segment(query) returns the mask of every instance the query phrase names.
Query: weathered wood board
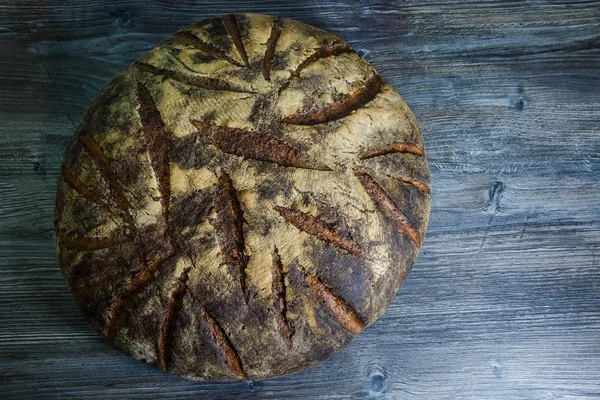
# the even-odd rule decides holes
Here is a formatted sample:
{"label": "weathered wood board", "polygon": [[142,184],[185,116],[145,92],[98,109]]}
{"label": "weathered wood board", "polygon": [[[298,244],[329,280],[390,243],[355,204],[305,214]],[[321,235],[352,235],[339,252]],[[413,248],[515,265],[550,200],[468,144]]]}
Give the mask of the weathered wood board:
{"label": "weathered wood board", "polygon": [[[188,1],[0,1],[0,248],[0,399],[58,398],[357,399],[600,399],[600,1],[551,2],[547,1],[312,1],[225,2],[199,3]],[[388,312],[343,351],[316,368],[276,380],[233,384],[186,381],[126,357],[102,339],[85,321],[76,308],[60,272],[53,247],[52,218],[56,182],[63,150],[94,94],[104,83],[168,34],[208,16],[236,11],[260,12],[294,18],[330,31],[347,40],[401,93],[421,124],[432,174],[433,203],[429,229],[418,261]]]}

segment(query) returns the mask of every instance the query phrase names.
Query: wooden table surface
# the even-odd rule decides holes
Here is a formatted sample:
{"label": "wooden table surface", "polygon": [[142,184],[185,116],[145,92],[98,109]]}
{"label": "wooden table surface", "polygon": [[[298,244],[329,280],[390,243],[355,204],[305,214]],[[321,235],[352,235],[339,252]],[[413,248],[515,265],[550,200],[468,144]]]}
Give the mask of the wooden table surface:
{"label": "wooden table surface", "polygon": [[[414,1],[221,1],[198,3],[191,1],[0,1],[0,366],[0,399],[74,398],[107,399],[142,398],[257,399],[600,399],[600,2],[434,0]],[[421,123],[432,174],[433,203],[428,232],[417,263],[386,314],[344,350],[313,369],[279,379],[230,384],[185,381],[127,357],[103,340],[84,320],[73,301],[60,272],[53,246],[52,219],[56,181],[63,151],[91,99],[103,84],[167,35],[205,17],[234,11],[260,12],[293,18],[333,32],[348,41],[400,92]]]}

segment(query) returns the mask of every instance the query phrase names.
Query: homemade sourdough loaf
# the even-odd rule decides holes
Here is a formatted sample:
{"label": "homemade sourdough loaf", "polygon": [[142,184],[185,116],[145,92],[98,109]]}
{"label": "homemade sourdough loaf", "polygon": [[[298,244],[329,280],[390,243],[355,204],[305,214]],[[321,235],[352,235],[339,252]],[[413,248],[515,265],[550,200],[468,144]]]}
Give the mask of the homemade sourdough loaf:
{"label": "homemade sourdough loaf", "polygon": [[192,379],[264,379],[294,372],[318,363],[339,350],[384,313],[415,260],[425,232],[430,206],[430,178],[417,121],[396,91],[342,40],[322,30],[291,20],[256,14],[236,14],[203,20],[168,37],[106,85],[93,100],[65,154],[59,180],[55,214],[55,242],[62,270],[76,301],[86,318],[109,340],[135,358],[153,363],[172,373]]}

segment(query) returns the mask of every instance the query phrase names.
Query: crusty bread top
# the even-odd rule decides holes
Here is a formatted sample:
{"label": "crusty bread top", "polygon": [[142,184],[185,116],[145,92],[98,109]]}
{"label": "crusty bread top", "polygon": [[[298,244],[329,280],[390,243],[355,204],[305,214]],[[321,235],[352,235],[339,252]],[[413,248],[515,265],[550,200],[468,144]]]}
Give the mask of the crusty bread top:
{"label": "crusty bread top", "polygon": [[136,358],[151,362],[173,373],[193,379],[261,379],[290,373],[317,363],[333,354],[385,311],[413,263],[425,233],[430,204],[429,175],[418,124],[398,93],[342,40],[326,32],[292,20],[254,14],[236,14],[203,20],[172,35],[109,82],[92,101],[64,158],[56,201],[55,239],[60,263],[76,302],[90,322],[111,341]]}

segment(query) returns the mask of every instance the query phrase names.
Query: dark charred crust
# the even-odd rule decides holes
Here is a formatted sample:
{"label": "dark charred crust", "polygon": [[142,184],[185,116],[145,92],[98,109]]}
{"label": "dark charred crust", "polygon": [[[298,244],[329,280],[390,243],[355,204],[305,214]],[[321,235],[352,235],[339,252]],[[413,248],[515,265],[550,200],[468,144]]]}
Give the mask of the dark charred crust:
{"label": "dark charred crust", "polygon": [[218,184],[215,195],[213,205],[217,215],[215,219],[210,222],[215,227],[217,239],[221,248],[224,263],[228,266],[235,279],[240,294],[245,300],[245,269],[249,258],[244,254],[245,248],[243,225],[244,223],[243,212],[237,194],[230,177],[227,173],[223,172],[218,179]]}
{"label": "dark charred crust", "polygon": [[406,153],[415,155],[420,156],[424,156],[424,151],[416,145],[408,143],[393,143],[386,145],[372,149],[368,151],[361,156],[361,159],[367,159],[379,156],[395,153]]}
{"label": "dark charred crust", "polygon": [[274,18],[272,22],[272,26],[270,36],[267,42],[265,53],[262,62],[262,73],[265,80],[270,81],[270,74],[272,67],[273,59],[277,42],[281,33],[281,20],[278,18]]}
{"label": "dark charred crust", "polygon": [[252,93],[247,90],[220,79],[206,77],[204,76],[194,76],[181,73],[177,71],[169,70],[158,68],[143,62],[135,62],[134,66],[142,71],[153,75],[162,77],[164,80],[169,79],[183,83],[192,86],[209,90],[237,92],[244,93]]}
{"label": "dark charred crust", "polygon": [[130,205],[125,195],[125,191],[114,171],[108,159],[107,159],[99,145],[90,133],[84,131],[80,131],[77,136],[78,140],[93,161],[109,188],[112,196],[121,214],[127,223],[133,226],[133,218],[130,211]]}
{"label": "dark charred crust", "polygon": [[401,232],[419,248],[421,244],[420,234],[405,214],[400,210],[389,196],[379,184],[370,175],[360,168],[355,168],[354,173],[367,193],[371,198],[379,211],[383,214],[388,221],[393,224],[396,229]]}
{"label": "dark charred crust", "polygon": [[106,203],[95,193],[88,188],[72,171],[64,166],[61,166],[61,174],[66,182],[67,182],[72,189],[84,198],[94,203],[105,210],[110,211],[110,209]]}
{"label": "dark charred crust", "polygon": [[340,119],[350,115],[351,112],[360,108],[374,99],[381,89],[383,81],[379,75],[374,74],[358,89],[354,92],[337,101],[330,104],[283,117],[282,122],[286,124],[303,125],[314,125],[328,122]]}
{"label": "dark charred crust", "polygon": [[271,291],[271,305],[275,314],[275,318],[279,333],[286,342],[289,348],[292,343],[291,339],[293,332],[293,330],[289,323],[287,316],[287,309],[286,292],[285,279],[282,262],[278,253],[277,249],[275,249],[272,255],[272,260],[271,273],[272,278]]}
{"label": "dark charred crust", "polygon": [[326,171],[332,170],[330,168],[312,159],[302,151],[290,145],[283,141],[265,133],[260,133],[243,129],[216,125],[201,121],[193,120],[190,122],[218,148],[225,153],[262,161],[274,163],[286,167],[293,167]]}
{"label": "dark charred crust", "polygon": [[200,317],[206,326],[208,333],[214,344],[223,362],[228,369],[238,377],[242,379],[249,379],[244,371],[241,360],[236,350],[231,343],[229,338],[218,323],[206,309],[206,308],[199,303]]}
{"label": "dark charred crust", "polygon": [[174,329],[174,325],[181,309],[185,293],[187,289],[187,285],[189,269],[186,269],[179,278],[179,281],[172,293],[168,304],[165,310],[160,332],[158,348],[159,348],[159,357],[162,368],[166,370],[170,366]]}
{"label": "dark charred crust", "polygon": [[243,61],[244,65],[249,68],[249,62],[243,42],[241,33],[238,26],[236,19],[233,14],[222,16],[222,21],[234,44],[238,53]]}
{"label": "dark charred crust", "polygon": [[427,194],[430,194],[430,187],[425,184],[417,180],[407,178],[398,176],[394,176],[388,175],[390,177],[399,181],[400,182],[411,185],[415,187],[421,191]]}
{"label": "dark charred crust", "polygon": [[278,206],[274,206],[274,209],[287,221],[300,230],[347,251],[361,258],[367,258],[366,252],[356,243],[335,230],[325,222],[318,218],[305,213],[299,210],[291,209]]}
{"label": "dark charred crust", "polygon": [[172,35],[173,39],[174,39],[188,46],[192,47],[218,59],[226,61],[233,65],[240,67],[244,66],[235,60],[228,56],[225,52],[213,45],[200,40],[197,36],[190,32],[186,31],[179,31]]}
{"label": "dark charred crust", "polygon": [[142,270],[138,273],[121,289],[112,305],[106,329],[106,336],[110,341],[114,338],[119,330],[127,314],[138,295],[152,280],[154,280],[160,265],[164,259],[147,261]]}
{"label": "dark charred crust", "polygon": [[106,237],[82,237],[74,238],[63,235],[59,235],[59,241],[62,247],[66,249],[81,251],[95,251],[119,245],[130,241],[130,239],[125,237],[108,238]]}
{"label": "dark charred crust", "polygon": [[168,143],[165,130],[165,125],[148,89],[143,84],[138,84],[137,89],[137,95],[139,102],[139,106],[138,113],[140,117],[143,129],[142,130],[146,139],[146,145],[152,168],[156,177],[158,189],[161,195],[162,216],[164,223],[168,231],[169,215],[169,210],[171,193],[170,174],[170,163],[168,151]]}
{"label": "dark charred crust", "polygon": [[343,299],[334,293],[333,290],[326,285],[318,278],[300,268],[301,272],[305,275],[306,282],[314,296],[318,299],[329,315],[342,327],[354,335],[358,335],[366,326],[362,319],[355,309],[351,306]]}

